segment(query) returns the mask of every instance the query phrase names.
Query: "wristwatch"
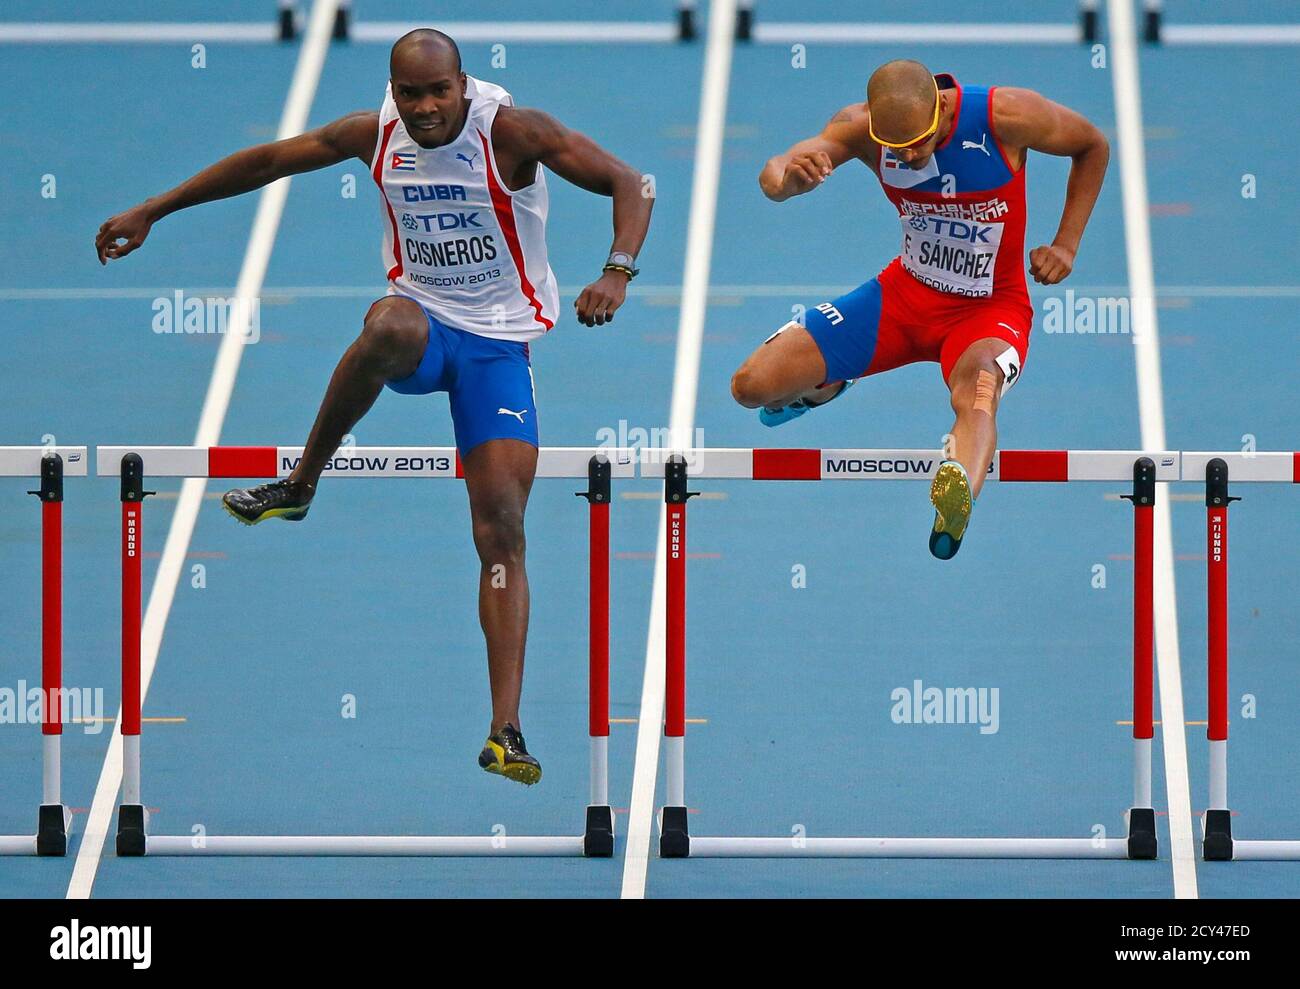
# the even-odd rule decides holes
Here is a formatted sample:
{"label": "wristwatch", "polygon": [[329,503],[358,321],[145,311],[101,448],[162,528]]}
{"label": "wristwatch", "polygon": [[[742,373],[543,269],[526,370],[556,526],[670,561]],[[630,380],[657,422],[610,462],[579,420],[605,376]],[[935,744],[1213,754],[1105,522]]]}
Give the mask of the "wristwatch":
{"label": "wristwatch", "polygon": [[635,266],[635,259],[631,254],[616,251],[611,253],[603,267],[603,271],[617,271],[623,273],[630,279],[634,278],[640,272]]}

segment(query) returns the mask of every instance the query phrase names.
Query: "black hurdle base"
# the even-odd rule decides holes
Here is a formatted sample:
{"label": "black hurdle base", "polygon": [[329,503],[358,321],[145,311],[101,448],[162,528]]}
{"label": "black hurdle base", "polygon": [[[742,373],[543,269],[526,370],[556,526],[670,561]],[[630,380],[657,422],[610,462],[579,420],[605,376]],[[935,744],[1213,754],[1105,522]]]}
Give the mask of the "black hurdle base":
{"label": "black hurdle base", "polygon": [[1154,808],[1130,808],[1128,816],[1128,858],[1138,860],[1155,860],[1158,854],[1158,843],[1156,834],[1155,813]]}
{"label": "black hurdle base", "polygon": [[1090,45],[1097,42],[1099,34],[1099,27],[1098,23],[1099,13],[1095,7],[1085,7],[1081,12],[1081,35],[1083,43]]}
{"label": "black hurdle base", "polygon": [[1143,37],[1144,41],[1149,44],[1159,44],[1161,40],[1161,11],[1159,7],[1148,7],[1145,11]]}
{"label": "black hurdle base", "polygon": [[689,834],[687,816],[687,808],[683,806],[664,806],[662,810],[660,845],[659,853],[661,858],[682,858],[689,857]]}
{"label": "black hurdle base", "polygon": [[614,850],[614,824],[612,807],[605,805],[589,805],[586,809],[586,819],[584,835],[584,857],[612,857]]}
{"label": "black hurdle base", "polygon": [[123,857],[138,857],[146,855],[148,814],[147,810],[142,804],[121,804],[118,813],[118,829],[116,837],[116,855]]}
{"label": "black hurdle base", "polygon": [[36,840],[36,852],[38,856],[66,856],[69,836],[71,832],[72,818],[71,810],[61,804],[44,804],[39,807]]}
{"label": "black hurdle base", "polygon": [[1202,845],[1203,861],[1230,861],[1233,857],[1230,811],[1226,809],[1212,809],[1206,811],[1203,821],[1203,841]]}
{"label": "black hurdle base", "polygon": [[697,32],[693,6],[684,3],[679,6],[677,14],[678,30],[678,40],[683,42],[696,40]]}

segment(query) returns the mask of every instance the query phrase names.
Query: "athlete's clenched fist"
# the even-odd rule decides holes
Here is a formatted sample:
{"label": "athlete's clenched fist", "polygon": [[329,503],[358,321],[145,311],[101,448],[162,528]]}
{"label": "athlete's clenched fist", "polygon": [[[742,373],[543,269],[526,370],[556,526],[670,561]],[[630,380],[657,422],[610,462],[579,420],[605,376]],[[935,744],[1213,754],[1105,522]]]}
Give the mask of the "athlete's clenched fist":
{"label": "athlete's clenched fist", "polygon": [[603,325],[612,321],[614,313],[624,303],[628,277],[616,271],[607,271],[600,279],[586,287],[575,302],[575,309],[578,320],[583,324],[589,326]]}

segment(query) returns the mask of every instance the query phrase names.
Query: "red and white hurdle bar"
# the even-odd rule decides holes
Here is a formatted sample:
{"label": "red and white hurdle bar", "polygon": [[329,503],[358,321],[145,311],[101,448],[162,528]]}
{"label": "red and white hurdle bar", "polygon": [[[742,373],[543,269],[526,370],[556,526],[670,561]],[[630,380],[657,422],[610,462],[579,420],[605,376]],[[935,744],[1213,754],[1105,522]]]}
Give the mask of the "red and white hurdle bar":
{"label": "red and white hurdle bar", "polygon": [[[661,819],[661,856],[729,856],[1071,858],[1144,858],[1156,855],[1151,801],[1151,741],[1153,737],[1152,522],[1155,482],[1204,479],[1211,461],[1221,460],[1237,481],[1300,482],[1300,452],[1198,453],[1123,451],[998,451],[986,479],[1013,482],[1133,481],[1135,517],[1134,674],[1134,797],[1127,838],[804,838],[798,846],[788,838],[691,838],[686,829],[684,792],[685,660],[685,510],[687,477],[768,480],[911,480],[931,478],[941,460],[936,451],[909,449],[710,449],[675,451],[653,448],[640,450],[640,477],[664,477],[668,517],[668,599],[666,749],[668,804]],[[1210,508],[1210,597],[1211,797],[1203,853],[1206,858],[1300,859],[1300,841],[1244,841],[1231,839],[1226,798],[1226,501]],[[192,838],[146,837],[153,854],[386,854],[390,855],[571,854],[528,844],[582,839],[513,838],[511,847],[482,848],[483,838],[210,837],[206,848],[191,848]],[[122,456],[130,451],[148,457],[147,470],[155,476],[268,478],[289,476],[303,450],[299,447],[99,447],[97,473],[117,476]],[[600,729],[607,733],[608,530],[597,500],[592,500],[591,622],[592,626],[592,807],[607,807],[607,755]],[[341,448],[326,470],[339,477],[459,477],[463,474],[454,448]],[[613,477],[634,477],[633,450],[544,447],[539,456],[538,477],[586,477],[578,467],[594,453],[613,457]],[[135,751],[135,793],[138,800],[138,710],[135,740],[123,752]],[[1212,553],[1217,516],[1221,555]],[[139,835],[145,835],[143,807],[139,807]],[[139,593],[131,609],[138,629]]]}
{"label": "red and white hurdle bar", "polygon": [[1184,479],[1204,478],[1207,510],[1207,630],[1208,678],[1209,806],[1202,820],[1202,856],[1205,861],[1251,860],[1300,860],[1300,840],[1244,840],[1233,837],[1227,791],[1227,754],[1229,697],[1228,674],[1228,509],[1231,502],[1239,499],[1228,494],[1229,480],[1300,483],[1300,453],[1270,453],[1234,454],[1189,452],[1184,455]]}
{"label": "red and white hurdle bar", "polygon": [[1179,454],[1172,451],[1002,451],[995,455],[988,479],[1011,482],[1126,481],[1133,482],[1135,579],[1134,592],[1134,717],[1133,804],[1126,813],[1128,832],[1124,838],[958,837],[702,837],[689,834],[684,781],[685,712],[686,504],[693,493],[687,490],[689,477],[765,480],[916,479],[932,478],[943,458],[937,452],[920,450],[689,450],[663,458],[663,451],[643,451],[642,476],[664,476],[667,519],[666,695],[664,728],[666,800],[660,815],[660,857],[716,857],[1021,858],[1025,859],[1098,858],[1155,859],[1158,851],[1151,792],[1151,743],[1153,735],[1153,512],[1156,482],[1180,480]]}
{"label": "red and white hurdle bar", "polygon": [[62,509],[65,471],[70,476],[86,476],[86,447],[0,447],[0,477],[41,477],[40,490],[28,492],[41,500],[42,558],[41,596],[42,602],[42,681],[41,685],[42,799],[38,809],[36,835],[0,836],[0,855],[66,856],[73,816],[61,799],[62,675]]}
{"label": "red and white hurdle bar", "polygon": [[[123,787],[116,844],[118,856],[166,855],[301,856],[612,856],[614,845],[613,813],[608,799],[609,511],[612,477],[635,477],[633,454],[627,449],[545,448],[539,455],[538,477],[587,479],[587,489],[577,494],[589,501],[589,597],[590,619],[589,670],[590,797],[583,834],[575,836],[518,836],[506,834],[461,836],[303,835],[251,836],[169,836],[148,834],[148,814],[141,797],[140,750],[141,684],[141,583],[142,511],[145,477],[210,477],[271,478],[290,474],[302,448],[99,447],[96,471],[101,475],[120,476],[122,509],[122,675]],[[326,472],[340,477],[463,477],[454,448],[341,448]]]}

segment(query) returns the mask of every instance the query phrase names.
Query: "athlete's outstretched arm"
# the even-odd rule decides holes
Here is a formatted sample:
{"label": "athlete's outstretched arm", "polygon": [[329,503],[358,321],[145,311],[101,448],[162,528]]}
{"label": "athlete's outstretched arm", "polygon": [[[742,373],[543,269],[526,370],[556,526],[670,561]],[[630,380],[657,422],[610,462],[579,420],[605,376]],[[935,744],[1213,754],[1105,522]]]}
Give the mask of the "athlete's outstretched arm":
{"label": "athlete's outstretched arm", "polygon": [[[647,234],[654,199],[653,186],[646,183],[640,173],[579,132],[567,128],[555,118],[539,110],[513,107],[500,109],[495,119],[492,138],[499,165],[513,162],[516,170],[527,172],[538,162],[573,184],[588,191],[613,198],[613,239],[610,251],[637,255]],[[612,320],[614,312],[623,304],[629,277],[617,271],[608,271],[584,289],[575,302],[576,317],[586,326],[601,325]]]}
{"label": "athlete's outstretched arm", "polygon": [[859,103],[842,108],[817,136],[798,142],[787,151],[770,159],[760,173],[759,184],[767,198],[779,202],[810,191],[822,183],[835,168],[866,153],[869,117],[865,105]]}
{"label": "athlete's outstretched arm", "polygon": [[998,86],[994,97],[993,117],[999,138],[1004,146],[1018,147],[1072,159],[1061,220],[1052,244],[1035,248],[1030,252],[1030,273],[1040,284],[1056,284],[1069,275],[1085,228],[1102,185],[1109,157],[1109,144],[1099,129],[1079,113],[1049,100],[1032,90]]}
{"label": "athlete's outstretched arm", "polygon": [[368,164],[376,145],[378,133],[378,114],[373,111],[363,111],[351,114],[315,130],[284,140],[243,149],[206,168],[178,186],[109,219],[100,227],[94,240],[100,263],[127,256],[143,243],[154,222],[178,210],[252,191],[283,177],[329,166],[355,156]]}

